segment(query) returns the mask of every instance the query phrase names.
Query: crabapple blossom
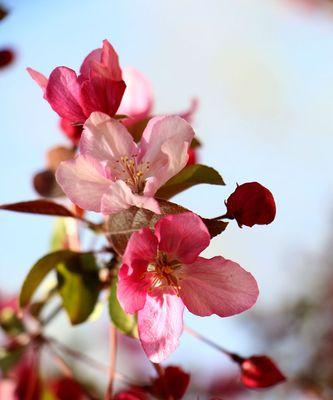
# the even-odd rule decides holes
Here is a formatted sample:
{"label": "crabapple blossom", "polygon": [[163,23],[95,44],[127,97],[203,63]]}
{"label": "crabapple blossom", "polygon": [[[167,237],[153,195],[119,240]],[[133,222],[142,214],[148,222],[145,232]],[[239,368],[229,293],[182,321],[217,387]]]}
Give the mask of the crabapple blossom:
{"label": "crabapple blossom", "polygon": [[139,337],[144,350],[152,362],[160,362],[169,356],[177,347],[183,328],[183,317],[184,305],[192,313],[201,316],[207,316],[214,314],[225,317],[240,313],[250,308],[255,303],[258,296],[258,288],[254,277],[236,263],[220,256],[208,259],[198,256],[210,244],[210,235],[201,218],[189,212],[177,215],[169,215],[162,218],[156,223],[154,233],[148,227],[132,234],[125,251],[121,268],[119,272],[117,296],[120,303],[127,313],[138,313],[138,325]]}
{"label": "crabapple blossom", "polygon": [[120,122],[103,113],[96,112],[91,114],[90,118],[86,121],[79,146],[79,155],[74,159],[62,162],[57,169],[56,178],[60,186],[71,201],[83,209],[99,212],[108,215],[133,206],[145,208],[157,213],[160,212],[158,203],[153,197],[158,189],[173,176],[185,167],[188,160],[188,150],[194,136],[194,131],[186,121],[177,116],[168,116],[152,118],[145,129],[140,143],[136,144],[124,125]]}
{"label": "crabapple blossom", "polygon": [[44,92],[44,97],[58,115],[71,123],[84,123],[93,111],[99,111],[104,112],[110,116],[114,116],[118,109],[126,87],[125,83],[122,78],[122,72],[120,68],[117,54],[109,42],[104,40],[102,49],[95,49],[86,57],[81,66],[79,76],[70,68],[62,66],[55,68],[51,73],[48,79],[42,74],[28,67],[28,71],[32,78],[37,82]]}

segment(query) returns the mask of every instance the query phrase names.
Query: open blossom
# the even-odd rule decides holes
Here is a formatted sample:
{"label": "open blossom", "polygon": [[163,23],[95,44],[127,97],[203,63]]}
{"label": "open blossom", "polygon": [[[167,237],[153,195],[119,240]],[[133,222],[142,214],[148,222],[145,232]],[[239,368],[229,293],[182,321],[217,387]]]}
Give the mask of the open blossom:
{"label": "open blossom", "polygon": [[83,209],[99,212],[108,215],[133,206],[145,208],[157,213],[160,212],[158,203],[153,197],[158,189],[173,176],[186,166],[188,159],[188,150],[194,135],[194,131],[186,121],[177,116],[166,116],[152,118],[145,129],[140,143],[136,144],[123,124],[103,113],[97,112],[91,114],[90,118],[86,121],[79,146],[80,153],[76,158],[61,163],[56,172],[56,178],[60,186],[71,201]]}
{"label": "open blossom", "polygon": [[123,263],[119,272],[117,296],[120,303],[127,313],[138,313],[138,328],[140,341],[148,357],[154,362],[160,362],[169,356],[178,345],[179,339],[183,329],[183,317],[184,305],[191,312],[200,316],[207,316],[213,314],[225,317],[240,313],[248,309],[255,303],[258,293],[257,283],[251,274],[247,272],[236,263],[219,256],[211,259],[206,259],[198,255],[210,244],[210,235],[205,225],[199,217],[192,213],[188,212],[182,214],[165,216],[156,223],[154,233],[148,227],[132,234],[125,251],[123,258]]}
{"label": "open blossom", "polygon": [[119,114],[129,116],[124,121],[125,125],[129,125],[136,122],[150,117],[151,115],[153,104],[153,94],[149,80],[140,72],[134,68],[130,67],[123,68],[123,78],[126,84],[126,90],[122,99],[118,112]]}
{"label": "open blossom", "polygon": [[55,68],[51,73],[48,79],[40,73],[30,68],[27,69],[31,76],[39,85],[43,89],[44,97],[55,111],[63,118],[72,123],[83,123],[90,115],[93,111],[101,111],[113,117],[118,109],[125,90],[126,86],[122,78],[122,72],[120,68],[117,54],[109,42],[104,40],[102,49],[97,49],[91,52],[85,59],[82,65],[78,76],[72,69],[62,66]]}

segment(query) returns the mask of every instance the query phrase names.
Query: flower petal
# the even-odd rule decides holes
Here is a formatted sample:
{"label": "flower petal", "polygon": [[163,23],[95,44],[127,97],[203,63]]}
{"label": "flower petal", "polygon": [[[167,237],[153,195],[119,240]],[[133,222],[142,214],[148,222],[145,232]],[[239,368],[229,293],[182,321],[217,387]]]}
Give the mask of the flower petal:
{"label": "flower petal", "polygon": [[131,268],[127,264],[123,264],[119,272],[118,277],[117,294],[118,300],[120,304],[127,314],[128,313],[133,314],[143,308],[145,304],[148,290],[149,290],[151,284],[149,279],[144,277],[143,275],[147,268],[139,265],[130,273]]}
{"label": "flower petal", "polygon": [[110,116],[114,116],[118,109],[125,90],[126,86],[124,81],[116,81],[107,77],[107,71],[102,65],[97,72],[96,69],[92,70],[90,79],[82,82],[81,87],[81,104],[84,111],[85,115],[89,116],[92,112],[97,111],[104,112]]}
{"label": "flower petal", "polygon": [[101,56],[101,60],[103,65],[107,67],[109,73],[109,77],[112,79],[116,81],[121,81],[122,79],[122,72],[119,64],[119,60],[118,55],[109,41],[105,39],[104,41],[103,39],[103,46]]}
{"label": "flower petal", "polygon": [[169,215],[160,219],[155,226],[155,234],[159,242],[159,249],[164,252],[173,256],[180,261],[187,264],[193,263],[201,252],[210,244],[210,235],[203,221],[196,214],[189,212],[175,215]]}
{"label": "flower petal", "polygon": [[215,257],[211,259],[207,259],[199,257],[193,264],[183,266],[180,295],[187,308],[193,313],[200,316],[207,316],[212,314],[216,314],[222,317],[226,317],[240,313],[252,307],[256,301],[259,293],[256,281],[252,275],[234,262],[220,257]]}
{"label": "flower petal", "polygon": [[112,182],[104,176],[102,168],[96,161],[91,158],[78,155],[75,159],[63,162],[59,166],[56,172],[56,179],[60,186],[71,201],[79,206],[83,209],[99,212],[101,211],[101,201],[102,197],[109,187]]}
{"label": "flower petal", "polygon": [[144,132],[140,143],[141,149],[141,161],[150,163],[149,174],[145,173],[146,177],[152,177],[153,179],[148,178],[145,189],[145,194],[150,195],[154,195],[157,189],[163,185],[168,180],[186,166],[188,159],[188,150],[192,141],[194,136],[194,132],[191,126],[183,119],[178,116],[164,116],[160,117],[155,117],[150,120]]}
{"label": "flower petal", "polygon": [[138,328],[140,341],[146,354],[151,361],[158,363],[166,359],[177,347],[179,343],[179,339],[183,329],[183,314],[184,306],[180,298],[171,291],[154,290],[155,292],[147,296],[144,308],[138,312]]}
{"label": "flower petal", "polygon": [[118,285],[117,294],[119,302],[126,312],[130,313],[134,313],[143,308],[144,304],[145,304],[147,292],[151,285],[151,280],[147,274],[145,274],[149,263],[154,260],[157,252],[157,240],[149,228],[145,228],[137,232],[133,233],[127,245],[123,258],[123,263],[118,275]]}
{"label": "flower petal", "polygon": [[37,71],[31,68],[27,68],[27,71],[30,75],[33,80],[40,86],[44,93],[45,93],[46,88],[48,83],[48,80],[44,75]]}
{"label": "flower petal", "polygon": [[109,190],[102,196],[101,211],[103,214],[108,215],[127,209],[132,206],[135,206],[139,208],[144,208],[150,210],[155,213],[160,214],[160,209],[158,203],[153,197],[149,197],[136,194],[132,193],[131,189],[125,182],[121,180],[116,180],[118,181],[110,183]]}
{"label": "flower petal", "polygon": [[93,112],[87,120],[84,127],[80,142],[80,151],[82,155],[87,155],[91,156],[97,160],[104,162],[110,161],[117,162],[124,156],[128,156],[129,157],[137,152],[137,147],[132,137],[124,126],[118,121],[101,112]]}
{"label": "flower petal", "polygon": [[93,62],[101,62],[101,58],[102,50],[103,49],[99,48],[92,51],[87,55],[82,64],[80,68],[80,72],[81,78],[88,79],[89,79],[92,65]]}
{"label": "flower petal", "polygon": [[130,238],[127,244],[123,257],[123,263],[131,267],[134,262],[138,263],[138,262],[142,263],[146,266],[156,258],[158,242],[156,237],[149,228],[144,228],[139,231],[133,233]]}
{"label": "flower petal", "polygon": [[81,106],[81,89],[75,72],[67,67],[57,67],[51,72],[45,92],[45,97],[52,107],[60,116],[69,120],[72,122],[84,122],[86,118]]}
{"label": "flower petal", "polygon": [[122,99],[118,112],[120,114],[126,115],[130,117],[129,122],[132,123],[138,120],[143,119],[149,116],[152,109],[153,101],[153,96],[150,84],[146,77],[137,70],[130,67],[128,67],[123,70],[123,78],[126,84],[126,90]]}

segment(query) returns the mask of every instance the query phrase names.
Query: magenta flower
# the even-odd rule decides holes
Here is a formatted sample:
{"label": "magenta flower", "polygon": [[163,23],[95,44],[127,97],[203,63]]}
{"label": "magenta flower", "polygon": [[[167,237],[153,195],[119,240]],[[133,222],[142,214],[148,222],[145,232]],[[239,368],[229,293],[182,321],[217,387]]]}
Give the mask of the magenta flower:
{"label": "magenta flower", "polygon": [[144,350],[151,361],[160,362],[169,356],[178,345],[183,328],[183,315],[184,305],[191,312],[200,316],[207,316],[214,314],[225,317],[240,313],[250,308],[255,303],[258,296],[258,289],[256,281],[251,274],[247,272],[236,263],[219,256],[211,259],[206,259],[198,255],[210,244],[210,235],[205,225],[199,217],[191,212],[175,215],[171,215],[161,218],[156,224],[154,234],[148,227],[132,234],[124,254],[123,263],[119,272],[118,290],[117,294],[120,303],[127,313],[138,313],[138,323],[139,337]]}
{"label": "magenta flower", "polygon": [[79,155],[74,159],[62,162],[57,169],[56,178],[60,186],[71,201],[83,209],[99,212],[108,215],[133,206],[145,208],[157,213],[160,212],[158,203],[153,197],[158,189],[168,180],[184,168],[188,160],[188,150],[194,136],[194,131],[186,121],[177,116],[166,116],[152,118],[144,131],[140,144],[136,144],[123,124],[105,114],[95,111],[86,122],[79,144]]}
{"label": "magenta flower", "polygon": [[85,59],[80,69],[80,73],[77,77],[76,72],[71,69],[63,66],[55,68],[51,73],[49,79],[40,73],[30,68],[27,69],[31,76],[39,85],[43,89],[44,97],[58,115],[72,123],[84,123],[93,111],[101,111],[113,117],[118,109],[125,90],[126,86],[122,78],[122,72],[120,68],[117,54],[109,42],[104,40],[102,49],[97,49],[91,52]]}

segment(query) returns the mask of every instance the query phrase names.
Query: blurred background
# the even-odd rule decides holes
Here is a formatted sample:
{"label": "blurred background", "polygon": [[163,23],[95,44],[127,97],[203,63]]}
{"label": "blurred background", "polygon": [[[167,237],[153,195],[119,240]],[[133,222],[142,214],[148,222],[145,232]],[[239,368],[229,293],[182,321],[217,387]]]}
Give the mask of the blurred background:
{"label": "blurred background", "polygon": [[[199,161],[217,169],[225,179],[226,187],[198,186],[176,197],[174,201],[206,217],[213,217],[224,213],[224,201],[239,182],[258,181],[273,192],[277,205],[277,217],[273,225],[241,229],[233,222],[224,234],[213,240],[206,256],[219,254],[236,261],[255,275],[260,287],[260,297],[255,307],[244,315],[223,319],[215,317],[203,318],[186,315],[187,324],[227,348],[243,355],[266,353],[275,358],[290,382],[270,390],[240,394],[241,399],[332,399],[333,367],[328,361],[333,329],[330,290],[333,263],[331,259],[333,179],[332,167],[333,129],[333,14],[327,1],[257,0],[164,1],[132,0],[56,1],[29,0],[5,0],[4,4],[11,14],[0,24],[0,47],[11,47],[16,55],[13,65],[0,71],[1,132],[0,139],[1,203],[28,200],[37,197],[31,186],[31,176],[43,167],[45,151],[53,145],[67,142],[59,130],[57,115],[43,99],[41,91],[24,70],[29,66],[48,75],[55,66],[64,65],[77,70],[85,56],[107,38],[119,53],[121,66],[133,66],[146,75],[153,86],[156,113],[168,113],[186,110],[192,97],[199,98],[199,108],[194,120],[194,129],[204,145],[199,151]],[[0,288],[14,294],[19,288],[26,273],[36,260],[48,252],[52,218],[2,213],[0,225]],[[227,358],[184,333],[179,348],[170,359],[170,363],[179,364],[193,373],[198,390],[222,384],[236,370]],[[101,359],[106,359],[105,349],[97,344],[107,335],[107,314],[91,324],[71,329],[64,317],[49,328],[73,343],[80,337],[80,345]],[[128,364],[126,348],[121,355],[119,368],[130,376],[147,367],[147,374],[152,373],[142,354],[138,356],[142,362]],[[237,395],[225,393],[223,399],[234,399]]]}

